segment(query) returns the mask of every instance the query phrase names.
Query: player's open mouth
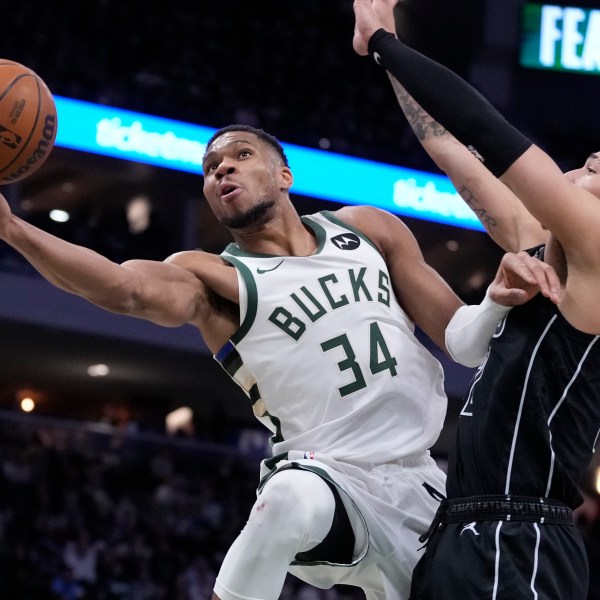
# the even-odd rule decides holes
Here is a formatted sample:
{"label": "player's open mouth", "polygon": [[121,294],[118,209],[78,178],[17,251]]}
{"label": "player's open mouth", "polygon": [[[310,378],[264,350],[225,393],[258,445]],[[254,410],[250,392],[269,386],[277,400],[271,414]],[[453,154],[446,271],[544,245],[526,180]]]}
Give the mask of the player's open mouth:
{"label": "player's open mouth", "polygon": [[227,197],[232,195],[234,193],[240,189],[233,185],[224,185],[220,190],[220,195],[222,199],[227,199]]}

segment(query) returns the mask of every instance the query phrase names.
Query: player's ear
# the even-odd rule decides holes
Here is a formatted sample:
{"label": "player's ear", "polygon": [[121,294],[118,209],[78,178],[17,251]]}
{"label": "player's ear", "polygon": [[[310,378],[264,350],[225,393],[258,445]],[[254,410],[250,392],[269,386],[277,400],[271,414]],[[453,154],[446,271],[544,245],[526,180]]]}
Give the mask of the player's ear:
{"label": "player's ear", "polygon": [[293,183],[293,175],[291,170],[289,167],[283,166],[280,170],[281,190],[289,190]]}

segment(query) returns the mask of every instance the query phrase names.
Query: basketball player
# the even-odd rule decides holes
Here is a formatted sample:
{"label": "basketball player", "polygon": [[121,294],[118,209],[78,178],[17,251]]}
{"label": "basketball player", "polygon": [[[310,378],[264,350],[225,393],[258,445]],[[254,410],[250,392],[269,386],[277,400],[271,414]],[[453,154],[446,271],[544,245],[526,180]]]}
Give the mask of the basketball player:
{"label": "basketball player", "polygon": [[447,494],[431,527],[425,553],[415,570],[411,598],[511,599],[521,598],[586,600],[589,570],[582,538],[573,521],[572,510],[582,502],[578,486],[598,444],[600,428],[600,318],[597,303],[600,286],[600,154],[590,154],[583,167],[564,175],[545,153],[503,119],[489,103],[458,76],[402,44],[394,37],[393,0],[355,0],[356,29],[353,47],[361,55],[371,54],[390,74],[399,102],[423,145],[449,177],[492,236],[505,250],[526,250],[556,268],[565,293],[556,307],[539,295],[510,312],[494,334],[488,355],[479,367],[464,403],[448,467]]}
{"label": "basketball player", "polygon": [[24,255],[50,282],[105,309],[167,326],[194,324],[221,365],[249,395],[256,416],[272,431],[273,456],[263,462],[260,491],[247,523],[226,556],[215,585],[214,599],[278,599],[288,571],[322,589],[341,582],[363,588],[368,599],[407,599],[411,574],[417,559],[418,537],[425,532],[438,506],[423,484],[443,490],[445,477],[428,453],[443,424],[446,403],[441,366],[414,336],[415,323],[441,347],[457,353],[468,352],[481,361],[490,337],[509,306],[530,298],[539,288],[555,299],[558,279],[543,263],[527,255],[507,254],[482,306],[465,307],[442,279],[425,263],[415,239],[398,217],[371,207],[350,207],[300,218],[289,198],[293,177],[281,144],[262,130],[236,124],[218,131],[209,141],[203,163],[205,195],[218,220],[230,229],[235,240],[220,257],[195,250],[177,253],[163,262],[136,260],[117,265],[90,250],[64,242],[9,214],[6,202],[0,206],[0,237]]}

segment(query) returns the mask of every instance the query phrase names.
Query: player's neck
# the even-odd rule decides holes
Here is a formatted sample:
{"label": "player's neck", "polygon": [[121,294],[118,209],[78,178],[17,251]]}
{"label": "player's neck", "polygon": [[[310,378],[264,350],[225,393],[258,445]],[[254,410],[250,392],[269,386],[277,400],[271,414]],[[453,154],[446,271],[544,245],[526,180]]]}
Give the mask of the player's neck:
{"label": "player's neck", "polygon": [[303,224],[298,215],[289,219],[274,219],[264,224],[258,229],[251,231],[234,231],[233,235],[236,242],[242,251],[259,254],[290,256],[308,256],[315,253],[317,246],[317,241],[313,232]]}

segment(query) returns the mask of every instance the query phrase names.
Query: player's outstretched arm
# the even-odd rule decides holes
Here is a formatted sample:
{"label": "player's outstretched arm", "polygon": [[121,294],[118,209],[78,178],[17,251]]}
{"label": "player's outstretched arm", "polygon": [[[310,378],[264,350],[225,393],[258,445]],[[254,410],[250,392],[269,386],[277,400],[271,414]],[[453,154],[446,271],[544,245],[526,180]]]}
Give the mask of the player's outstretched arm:
{"label": "player's outstretched arm", "polygon": [[570,268],[588,270],[600,267],[600,253],[597,242],[597,236],[600,229],[600,206],[597,200],[600,193],[592,193],[568,180],[550,157],[507,121],[479,92],[450,70],[401,43],[378,16],[376,9],[394,0],[354,0],[356,20],[354,46],[360,54],[368,53],[400,82],[409,94],[421,107],[465,146],[474,150],[491,173],[500,178],[510,188],[536,220],[553,233],[563,246]]}
{"label": "player's outstretched arm", "polygon": [[496,176],[502,175],[533,143],[507,122],[497,110],[471,86],[450,70],[400,42],[393,33],[383,27],[374,7],[393,0],[354,0],[356,19],[354,46],[357,51],[363,53],[365,47],[376,62],[392,74],[423,109],[455,136],[461,143],[476,150],[487,168]]}
{"label": "player's outstretched arm", "polygon": [[12,214],[4,197],[0,193],[0,238],[24,256],[38,272],[54,285],[66,291],[80,296],[109,311],[147,319],[163,325],[175,326],[190,322],[194,316],[200,281],[193,274],[177,266],[153,261],[134,261],[120,266],[90,249],[72,244],[35,227]]}
{"label": "player's outstretched arm", "polygon": [[[400,82],[388,72],[397,100],[417,138],[438,167],[446,173],[465,202],[474,212],[491,237],[505,250],[515,252],[538,245],[546,240],[547,234],[510,189],[504,185],[484,167],[474,153],[456,139],[451,133],[428,114],[410,95]],[[355,0],[356,22],[354,48],[361,54],[367,53],[369,40],[375,31],[382,29],[395,35],[396,27],[393,9],[398,0]]]}
{"label": "player's outstretched arm", "polygon": [[546,241],[547,233],[508,186],[503,183],[488,170],[475,155],[429,115],[406,91],[394,77],[389,75],[398,102],[408,122],[420,143],[439,168],[449,177],[458,193],[475,214],[491,238],[505,251],[513,252],[534,247]]}

